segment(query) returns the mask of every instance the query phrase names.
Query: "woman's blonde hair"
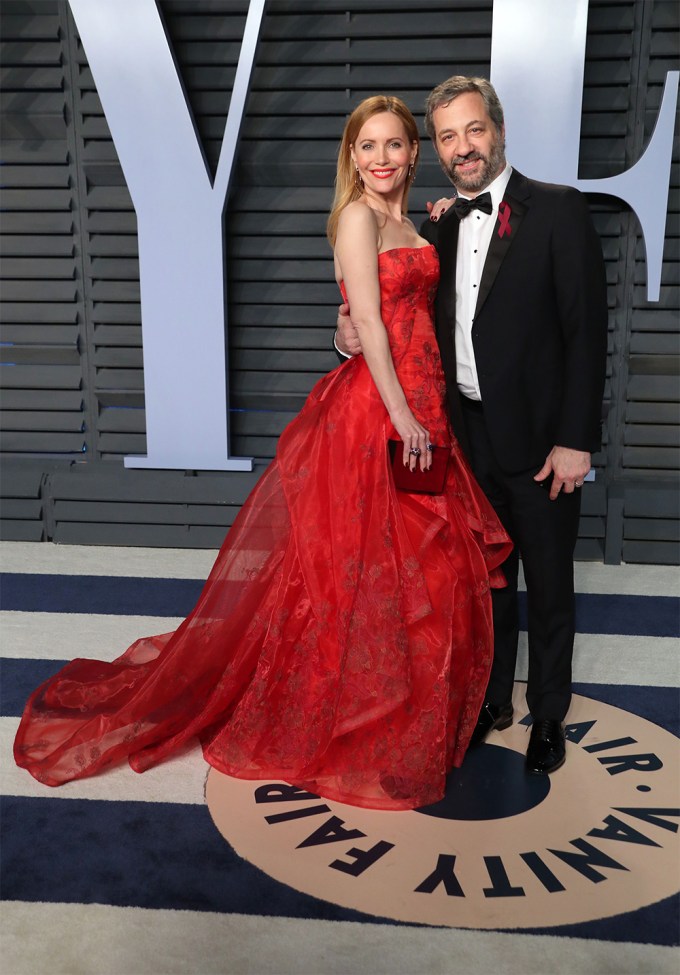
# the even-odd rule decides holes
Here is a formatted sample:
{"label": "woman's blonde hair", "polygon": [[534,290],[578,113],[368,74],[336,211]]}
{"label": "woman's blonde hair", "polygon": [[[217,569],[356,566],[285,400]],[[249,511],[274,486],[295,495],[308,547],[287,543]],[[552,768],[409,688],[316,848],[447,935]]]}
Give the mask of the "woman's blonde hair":
{"label": "woman's blonde hair", "polygon": [[374,115],[387,112],[394,113],[403,123],[409,143],[416,142],[416,154],[411,171],[411,179],[406,182],[401,212],[406,212],[410,183],[414,177],[420,151],[420,142],[415,119],[403,101],[395,96],[383,95],[375,95],[364,100],[353,110],[345,126],[338,154],[334,201],[327,222],[327,235],[332,247],[335,243],[340,212],[349,204],[363,195],[363,188],[357,185],[355,164],[351,156],[351,149],[354,145],[362,127]]}

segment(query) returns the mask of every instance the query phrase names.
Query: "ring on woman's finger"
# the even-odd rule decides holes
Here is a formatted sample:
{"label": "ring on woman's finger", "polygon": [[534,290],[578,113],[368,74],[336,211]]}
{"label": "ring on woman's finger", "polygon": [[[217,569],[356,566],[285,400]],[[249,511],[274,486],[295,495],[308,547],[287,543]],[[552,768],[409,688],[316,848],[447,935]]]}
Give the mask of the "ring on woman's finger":
{"label": "ring on woman's finger", "polygon": [[435,448],[433,444],[430,442],[429,441],[426,445],[426,448],[429,452],[433,452]]}
{"label": "ring on woman's finger", "polygon": [[421,455],[421,449],[418,447],[411,447],[409,451],[409,454],[416,457]]}

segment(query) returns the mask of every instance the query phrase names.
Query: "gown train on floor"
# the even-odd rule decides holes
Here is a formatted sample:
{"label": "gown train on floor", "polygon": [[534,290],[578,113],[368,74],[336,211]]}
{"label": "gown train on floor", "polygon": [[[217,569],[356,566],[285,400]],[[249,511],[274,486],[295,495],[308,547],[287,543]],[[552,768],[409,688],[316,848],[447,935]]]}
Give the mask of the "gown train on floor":
{"label": "gown train on floor", "polygon": [[126,757],[137,772],[156,765],[197,735],[208,763],[225,773],[244,778],[288,781],[329,798],[375,808],[406,809],[437,801],[443,795],[446,773],[462,761],[483,698],[492,657],[490,586],[504,584],[498,568],[512,547],[487,500],[480,491],[450,431],[444,404],[444,379],[432,322],[432,307],[438,276],[437,253],[429,247],[389,250],[379,256],[382,308],[396,369],[415,415],[428,428],[432,441],[451,448],[445,493],[435,496],[396,492],[389,469],[386,441],[396,435],[362,356],[346,361],[316,384],[303,409],[282,433],[275,458],[250,495],[229,532],[194,610],[174,633],[140,639],[113,663],[77,658],[35,691],[28,703],[15,742],[16,761],[48,786],[89,775]]}

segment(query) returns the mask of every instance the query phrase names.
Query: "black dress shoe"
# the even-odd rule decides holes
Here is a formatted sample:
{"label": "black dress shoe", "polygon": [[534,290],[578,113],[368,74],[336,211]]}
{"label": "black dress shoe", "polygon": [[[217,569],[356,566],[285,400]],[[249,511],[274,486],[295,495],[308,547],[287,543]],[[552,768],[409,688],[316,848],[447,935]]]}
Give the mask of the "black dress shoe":
{"label": "black dress shoe", "polygon": [[511,703],[500,705],[494,705],[489,702],[485,702],[480,712],[476,726],[471,737],[470,747],[481,743],[492,730],[502,730],[510,726],[513,720],[513,708]]}
{"label": "black dress shoe", "polygon": [[529,745],[527,750],[526,761],[526,767],[529,772],[537,774],[548,774],[558,769],[564,764],[566,756],[564,730],[560,721],[548,719],[538,719],[533,722]]}

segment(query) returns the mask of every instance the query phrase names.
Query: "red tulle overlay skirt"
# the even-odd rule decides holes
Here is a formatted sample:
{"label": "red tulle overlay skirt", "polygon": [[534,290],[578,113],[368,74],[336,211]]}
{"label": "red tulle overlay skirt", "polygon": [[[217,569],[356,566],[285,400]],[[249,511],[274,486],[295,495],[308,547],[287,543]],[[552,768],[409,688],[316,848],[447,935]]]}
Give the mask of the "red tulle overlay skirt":
{"label": "red tulle overlay skirt", "polygon": [[174,633],[140,639],[112,663],[77,658],[35,691],[28,702],[15,742],[15,759],[48,786],[87,776],[126,758],[139,773],[173,754],[192,738],[199,737],[207,763],[225,773],[243,778],[285,780],[329,798],[374,808],[407,809],[437,801],[443,794],[447,771],[462,762],[484,695],[492,657],[490,586],[504,584],[498,568],[512,546],[451,438],[443,411],[441,391],[429,391],[431,436],[449,437],[451,453],[446,490],[440,497],[396,492],[389,469],[386,441],[395,434],[361,357],[341,366],[318,383],[302,411],[281,436],[277,456],[255,487],[229,532],[194,610]]}

